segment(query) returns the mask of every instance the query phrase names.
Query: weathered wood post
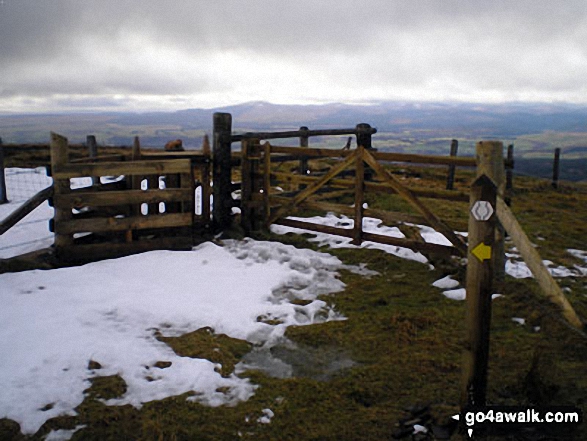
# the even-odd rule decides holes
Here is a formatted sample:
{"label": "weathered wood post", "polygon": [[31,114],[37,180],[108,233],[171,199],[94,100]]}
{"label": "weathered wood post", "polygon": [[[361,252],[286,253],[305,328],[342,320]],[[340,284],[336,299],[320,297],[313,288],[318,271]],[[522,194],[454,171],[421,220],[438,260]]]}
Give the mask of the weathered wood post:
{"label": "weathered wood post", "polygon": [[[88,155],[90,159],[90,162],[93,162],[93,159],[97,157],[97,148],[96,137],[93,135],[88,135],[86,139],[86,143],[88,150]],[[92,185],[97,185],[101,184],[100,177],[92,177]]]}
{"label": "weathered wood post", "polygon": [[508,166],[506,169],[506,192],[511,194],[513,190],[513,180],[514,158],[514,144],[509,144],[507,151],[507,160]]}
{"label": "weathered wood post", "polygon": [[361,123],[356,125],[356,135],[357,147],[362,145],[366,150],[372,149],[372,135],[371,126],[366,123]]}
{"label": "weathered wood post", "polygon": [[204,163],[201,169],[202,173],[201,186],[201,215],[204,221],[205,228],[210,228],[210,185],[211,151],[208,135],[204,135],[202,146],[202,152],[205,157],[204,159]]}
{"label": "weathered wood post", "polygon": [[249,234],[252,230],[252,219],[253,215],[251,205],[251,200],[253,191],[252,172],[251,163],[249,159],[252,142],[250,139],[243,139],[241,142],[241,226],[246,234]]}
{"label": "weathered wood post", "polygon": [[[476,144],[477,177],[485,175],[492,180],[497,189],[497,194],[504,199],[505,187],[505,171],[503,153],[503,143],[496,141],[483,141]],[[496,235],[493,254],[494,274],[494,288],[496,293],[503,291],[505,280],[505,251],[504,244],[505,232],[501,224],[497,223],[496,228]]]}
{"label": "weathered wood post", "polygon": [[[307,148],[309,145],[309,138],[307,134],[309,127],[303,126],[299,128],[300,134],[300,148]],[[302,176],[306,176],[308,171],[308,159],[301,157],[299,165],[299,174]],[[304,187],[299,187],[302,188]]]}
{"label": "weathered wood post", "polygon": [[264,227],[269,228],[268,222],[271,214],[270,199],[271,181],[270,177],[271,169],[271,145],[267,140],[263,146],[264,159],[263,176],[263,183],[262,187],[263,191],[263,221],[260,226]]}
{"label": "weathered wood post", "polygon": [[[372,134],[376,132],[368,123],[360,123],[356,125],[356,136],[357,148],[362,145],[367,151],[373,149],[372,144]],[[374,171],[368,166],[364,171],[364,179],[370,181],[372,180],[374,175]]]}
{"label": "weathered wood post", "polygon": [[[448,171],[446,189],[449,190],[454,190],[454,182],[456,165],[452,164],[448,166]],[[450,157],[457,157],[458,147],[458,140],[454,139],[451,141],[450,152]]]}
{"label": "weathered wood post", "polygon": [[7,195],[7,190],[5,177],[4,156],[4,150],[2,140],[0,137],[0,204],[4,204],[8,202]]}
{"label": "weathered wood post", "polygon": [[[55,199],[54,208],[55,212],[53,221],[54,239],[54,243],[58,257],[66,252],[67,248],[73,246],[73,234],[60,233],[60,223],[70,221],[73,217],[71,208],[68,204],[62,205],[58,203],[60,195],[65,195],[71,193],[70,179],[66,178],[58,179],[54,178],[54,191]],[[51,132],[50,150],[52,175],[55,176],[55,170],[69,162],[69,154],[68,139],[55,133]]]}
{"label": "weathered wood post", "polygon": [[552,187],[555,189],[559,188],[558,187],[559,174],[560,162],[560,156],[561,150],[560,148],[556,148],[554,153],[553,170]]}
{"label": "weathered wood post", "polygon": [[214,230],[218,232],[222,231],[230,226],[232,219],[232,202],[231,163],[231,146],[232,116],[228,113],[214,113],[213,118],[213,220]]}
{"label": "weathered wood post", "polygon": [[[133,175],[130,179],[127,179],[127,188],[135,190],[140,190],[142,185],[142,181],[146,177],[137,175]],[[141,159],[141,151],[140,140],[138,136],[135,136],[133,142],[131,157],[132,161],[137,161]],[[131,207],[131,213],[135,216],[142,215],[142,204],[138,204]]]}
{"label": "weathered wood post", "polygon": [[494,291],[493,281],[494,275],[494,261],[493,256],[496,251],[494,247],[496,233],[497,217],[495,213],[497,187],[487,175],[483,174],[476,179],[471,188],[468,239],[468,259],[466,281],[466,337],[463,358],[463,365],[461,389],[461,408],[468,406],[484,406],[486,398],[488,360],[489,353],[491,310],[491,302]]}
{"label": "weathered wood post", "polygon": [[355,189],[354,212],[354,217],[353,244],[359,246],[361,245],[363,232],[362,228],[363,220],[363,210],[364,188],[364,177],[365,173],[364,160],[364,152],[365,148],[360,144],[357,148],[355,166]]}

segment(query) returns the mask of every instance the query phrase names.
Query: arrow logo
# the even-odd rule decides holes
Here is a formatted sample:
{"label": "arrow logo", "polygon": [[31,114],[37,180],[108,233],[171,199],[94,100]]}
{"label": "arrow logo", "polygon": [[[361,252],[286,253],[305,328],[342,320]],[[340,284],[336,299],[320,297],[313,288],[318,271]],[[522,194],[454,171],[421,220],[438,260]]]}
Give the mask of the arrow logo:
{"label": "arrow logo", "polygon": [[482,242],[481,242],[471,250],[471,253],[476,257],[482,262],[485,260],[491,259],[491,253],[492,249],[490,245],[486,245]]}
{"label": "arrow logo", "polygon": [[[455,414],[457,415],[453,415],[451,418],[457,421],[461,420],[460,419],[460,414]],[[469,437],[472,437],[473,431],[473,429],[471,428],[467,429],[467,430]]]}

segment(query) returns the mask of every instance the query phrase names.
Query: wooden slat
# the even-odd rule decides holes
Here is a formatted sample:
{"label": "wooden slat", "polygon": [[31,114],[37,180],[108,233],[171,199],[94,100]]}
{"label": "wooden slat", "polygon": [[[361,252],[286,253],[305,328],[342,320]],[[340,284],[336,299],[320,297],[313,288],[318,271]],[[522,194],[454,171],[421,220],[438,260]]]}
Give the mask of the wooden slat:
{"label": "wooden slat", "polygon": [[302,229],[340,236],[350,238],[352,239],[353,235],[353,229],[346,229],[335,227],[318,224],[309,222],[286,218],[279,218],[272,223],[276,224],[296,228]]}
{"label": "wooden slat", "polygon": [[337,158],[343,158],[354,154],[354,151],[333,149],[297,147],[277,146],[271,145],[271,153],[278,153],[287,154],[292,157],[314,157]]}
{"label": "wooden slat", "polygon": [[[457,248],[430,243],[425,243],[405,239],[397,238],[371,233],[363,232],[363,240],[389,245],[407,248],[417,251],[446,255],[459,255]],[[346,229],[286,218],[280,218],[275,221],[274,224],[334,235],[350,238],[352,239],[354,234],[353,229]]]}
{"label": "wooden slat", "polygon": [[166,202],[188,201],[192,198],[192,193],[191,189],[166,189],[164,190],[135,190],[100,192],[77,192],[75,191],[70,194],[54,196],[55,203],[65,206],[76,207],[91,206],[98,207],[114,205],[119,205]]}
{"label": "wooden slat", "polygon": [[[413,163],[443,165],[453,165],[465,167],[476,167],[476,161],[474,157],[458,157],[412,154],[380,152],[370,152],[377,160],[382,161]],[[280,146],[272,146],[271,151],[275,153],[287,154],[291,157],[328,157],[332,158],[341,157],[345,157],[353,153],[353,151],[335,149],[313,148],[307,148]]]}
{"label": "wooden slat", "polygon": [[64,260],[87,261],[92,261],[112,257],[117,257],[142,252],[161,249],[184,250],[190,250],[193,243],[190,237],[179,237],[166,237],[135,241],[131,243],[109,243],[87,244],[76,244],[59,250],[59,258]]}
{"label": "wooden slat", "polygon": [[[247,133],[239,135],[231,135],[231,142],[238,142],[247,139],[254,139],[261,140],[272,139],[295,138],[303,136],[326,136],[349,135],[354,135],[358,132],[356,126],[355,128],[341,129],[329,129],[307,130],[288,131],[278,132],[261,132]],[[373,128],[369,128],[366,132],[373,134],[377,132],[377,129]]]}
{"label": "wooden slat", "polygon": [[60,222],[55,224],[55,232],[59,234],[69,234],[83,232],[96,232],[117,231],[134,230],[152,228],[167,228],[188,226],[192,225],[192,213],[175,213],[173,214],[167,214],[147,216],[139,216],[124,218],[112,218],[76,219]]}
{"label": "wooden slat", "polygon": [[332,198],[337,198],[339,197],[348,195],[354,192],[354,189],[350,188],[347,189],[337,190],[333,191],[316,194],[311,197],[313,201],[315,201]]}
{"label": "wooden slat", "polygon": [[427,253],[446,255],[460,255],[459,250],[454,247],[406,239],[396,238],[373,233],[363,232],[363,240],[389,245],[412,249],[412,250]]}
{"label": "wooden slat", "polygon": [[6,232],[40,205],[53,195],[53,187],[51,186],[42,190],[29,199],[22,205],[12,212],[0,222],[0,236]]}
{"label": "wooden slat", "polygon": [[[420,225],[427,225],[427,220],[422,216],[408,214],[401,212],[389,211],[366,208],[363,213],[364,216],[382,220],[385,224],[406,223],[410,223]],[[299,204],[299,208],[315,210],[320,210],[326,212],[331,212],[341,214],[348,216],[353,216],[354,208],[346,205],[339,204],[322,201],[317,201],[313,199],[309,199]],[[271,203],[279,205],[286,204],[291,200],[289,198],[277,196],[270,196]],[[466,225],[463,224],[461,229],[466,231]]]}
{"label": "wooden slat", "polygon": [[429,225],[445,236],[461,253],[462,255],[466,255],[467,247],[461,238],[456,235],[453,230],[447,226],[419,200],[415,196],[412,192],[401,184],[397,179],[381,166],[369,152],[365,150],[364,158],[365,162],[370,165],[377,174],[388,182],[408,203],[425,217]]}
{"label": "wooden slat", "polygon": [[92,157],[87,157],[72,159],[68,162],[71,164],[86,163],[93,163],[103,161],[123,161],[126,155],[120,154],[111,154],[109,155],[100,155]]}
{"label": "wooden slat", "polygon": [[66,179],[78,177],[95,176],[130,175],[166,174],[187,172],[190,168],[190,163],[189,159],[178,159],[176,160],[146,161],[146,160],[130,162],[109,162],[92,164],[62,165],[53,167],[53,177],[56,179]]}
{"label": "wooden slat", "polygon": [[426,155],[385,152],[371,152],[374,158],[379,161],[384,161],[408,163],[430,164],[439,165],[452,165],[464,167],[476,167],[476,161],[474,157],[458,157],[444,156]]}
{"label": "wooden slat", "polygon": [[[432,190],[417,188],[410,188],[410,191],[416,196],[427,198],[444,199],[454,201],[469,202],[469,197],[466,193],[442,190]],[[301,183],[313,183],[320,179],[319,177],[294,175],[284,172],[271,172],[272,178],[283,181]],[[365,182],[365,186],[366,190],[397,194],[398,193],[392,185],[386,183]],[[336,187],[350,188],[354,190],[354,180],[335,178],[329,181],[329,185]]]}
{"label": "wooden slat", "polygon": [[568,322],[579,329],[583,329],[583,323],[550,273],[544,264],[541,257],[530,241],[522,228],[502,197],[498,195],[497,202],[497,215],[502,225],[509,234],[524,260],[539,284],[546,298],[561,308],[562,313]]}
{"label": "wooden slat", "polygon": [[158,161],[162,160],[166,160],[189,159],[192,163],[203,163],[207,160],[209,160],[209,154],[207,154],[202,151],[160,151],[150,152],[142,151],[141,154],[141,158],[146,159],[156,160]]}

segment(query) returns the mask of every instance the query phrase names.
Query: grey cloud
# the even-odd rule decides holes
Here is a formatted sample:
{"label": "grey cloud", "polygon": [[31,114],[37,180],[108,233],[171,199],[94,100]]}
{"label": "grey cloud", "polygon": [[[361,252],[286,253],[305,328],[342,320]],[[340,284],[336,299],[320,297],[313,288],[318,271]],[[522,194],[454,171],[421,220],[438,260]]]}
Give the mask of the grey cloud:
{"label": "grey cloud", "polygon": [[[237,93],[244,72],[234,71],[234,83],[226,82],[210,64],[211,54],[234,51],[245,54],[262,69],[275,71],[278,79],[280,68],[316,78],[316,84],[352,90],[362,87],[383,91],[391,96],[419,89],[433,94],[435,86],[441,94],[452,89],[463,94],[494,91],[504,97],[516,90],[548,96],[580,90],[587,72],[587,7],[583,1],[501,0],[446,1],[432,0],[393,1],[388,0],[288,1],[264,0],[180,0],[172,3],[153,0],[6,0],[0,11],[0,96],[49,96],[53,94],[135,94],[160,95],[214,93],[224,89]],[[157,46],[159,51],[172,51],[182,71],[175,73],[161,64],[165,58],[149,60],[128,55],[134,46],[128,43],[130,37],[137,40],[137,51]],[[340,90],[334,99],[345,100]],[[119,57],[108,64],[100,60]],[[182,57],[192,64],[181,65]]]}

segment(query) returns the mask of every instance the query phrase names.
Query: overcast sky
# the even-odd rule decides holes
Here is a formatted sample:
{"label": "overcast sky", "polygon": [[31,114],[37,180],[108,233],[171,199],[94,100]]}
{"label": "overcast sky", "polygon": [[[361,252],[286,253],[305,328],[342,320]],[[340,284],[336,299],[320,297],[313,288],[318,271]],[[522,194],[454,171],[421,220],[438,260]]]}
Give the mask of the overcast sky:
{"label": "overcast sky", "polygon": [[502,102],[513,101],[560,101],[587,104],[587,2],[583,0],[544,1],[540,0],[427,0],[175,0],[0,0],[0,112],[13,111],[23,112],[75,110],[173,110],[198,107],[208,108],[254,100],[282,103],[367,102],[389,100]]}

